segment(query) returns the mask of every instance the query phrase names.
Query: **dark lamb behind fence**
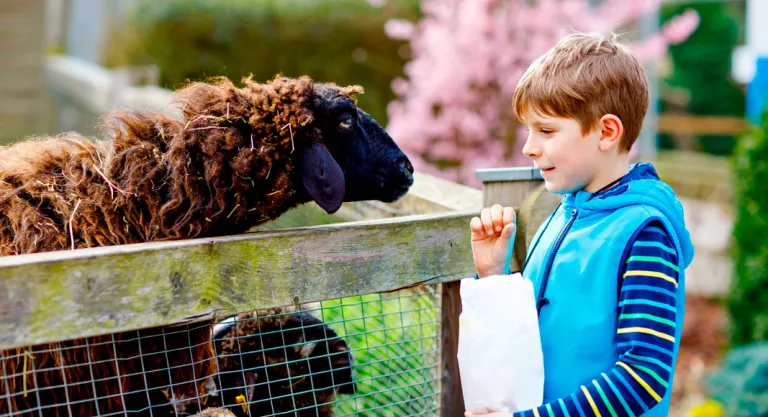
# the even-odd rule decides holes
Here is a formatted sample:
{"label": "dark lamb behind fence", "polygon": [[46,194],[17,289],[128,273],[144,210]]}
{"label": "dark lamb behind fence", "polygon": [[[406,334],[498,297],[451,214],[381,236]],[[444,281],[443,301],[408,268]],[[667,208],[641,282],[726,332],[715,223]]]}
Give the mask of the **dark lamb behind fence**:
{"label": "dark lamb behind fence", "polygon": [[[316,83],[308,77],[290,78],[278,76],[263,84],[246,77],[241,88],[225,78],[191,83],[175,93],[175,101],[181,105],[181,119],[147,111],[127,110],[114,112],[106,118],[107,140],[94,141],[73,133],[43,138],[31,138],[0,149],[0,254],[7,255],[244,233],[252,227],[275,218],[294,206],[312,201],[331,214],[345,201],[375,200],[393,202],[405,194],[413,182],[411,162],[379,124],[356,106],[356,95],[363,92],[360,86],[341,87],[331,83]],[[197,325],[141,330],[141,336],[165,334],[165,339],[143,338],[137,343],[135,331],[0,351],[4,380],[0,385],[0,409],[2,413],[42,409],[42,415],[93,415],[138,410],[158,416],[177,411],[195,413],[207,403],[216,367],[209,325]],[[139,352],[171,351],[139,361]],[[150,375],[155,371],[159,377],[145,379],[141,367]],[[190,344],[191,349],[169,349]],[[155,343],[166,343],[164,350]]]}
{"label": "dark lamb behind fence", "polygon": [[[357,388],[352,375],[353,359],[349,346],[335,331],[318,318],[307,312],[284,309],[270,309],[240,314],[229,320],[220,322],[214,328],[214,337],[219,373],[216,381],[219,386],[219,405],[226,407],[239,417],[272,415],[281,416],[316,417],[333,416],[335,394],[354,394]],[[246,407],[238,406],[237,396],[245,401]]]}

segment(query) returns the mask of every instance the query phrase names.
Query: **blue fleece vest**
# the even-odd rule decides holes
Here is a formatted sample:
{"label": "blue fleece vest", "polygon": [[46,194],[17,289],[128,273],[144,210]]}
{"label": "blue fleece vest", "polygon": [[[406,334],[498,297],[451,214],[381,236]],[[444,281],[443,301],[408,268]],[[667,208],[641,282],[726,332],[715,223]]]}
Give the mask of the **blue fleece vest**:
{"label": "blue fleece vest", "polygon": [[[523,275],[534,282],[535,294],[539,294],[547,274],[539,321],[545,373],[544,403],[568,396],[616,366],[618,355],[616,347],[617,301],[621,283],[620,264],[626,260],[630,241],[650,220],[659,219],[671,235],[680,258],[685,259],[673,224],[665,213],[650,204],[632,204],[608,209],[584,209],[584,207],[600,205],[595,201],[586,201],[591,194],[580,192],[566,197],[561,205],[542,225],[532,241]],[[646,417],[668,416],[672,379],[662,402],[642,415]],[[677,327],[674,351],[677,355],[682,327],[685,297],[677,297]],[[688,263],[684,260],[679,273],[679,295],[685,295],[685,281],[684,270]],[[624,185],[619,187],[618,194],[629,187]],[[604,198],[610,198],[610,190]]]}

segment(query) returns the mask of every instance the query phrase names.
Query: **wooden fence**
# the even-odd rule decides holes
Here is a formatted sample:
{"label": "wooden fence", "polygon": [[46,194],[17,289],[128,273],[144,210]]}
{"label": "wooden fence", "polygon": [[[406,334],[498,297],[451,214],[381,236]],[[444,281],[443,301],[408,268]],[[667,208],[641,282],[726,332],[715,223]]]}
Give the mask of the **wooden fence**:
{"label": "wooden fence", "polygon": [[749,126],[748,121],[743,117],[719,116],[703,116],[684,114],[667,113],[659,115],[658,132],[673,135],[740,135],[746,132]]}
{"label": "wooden fence", "polygon": [[[462,416],[463,404],[456,360],[457,347],[460,279],[474,275],[468,227],[471,216],[477,215],[485,199],[500,200],[519,208],[518,247],[524,248],[535,230],[536,223],[552,209],[552,194],[542,193],[532,169],[514,169],[492,173],[498,178],[489,182],[484,192],[417,173],[413,190],[394,205],[375,202],[347,203],[339,215],[342,223],[250,233],[246,235],[161,243],[150,243],[16,256],[0,259],[0,348],[11,348],[133,330],[190,323],[251,310],[395,291],[418,286],[437,286],[440,320],[437,375],[436,416]],[[523,249],[512,260],[518,265]],[[183,277],[183,285],[178,285],[178,277]]]}
{"label": "wooden fence", "polygon": [[[385,219],[345,222],[338,224],[252,233],[247,235],[163,243],[150,243],[0,258],[0,339],[0,348],[17,347],[130,330],[181,323],[257,309],[392,291],[418,285],[439,285],[441,297],[442,415],[461,415],[462,405],[455,361],[459,309],[458,280],[474,274],[468,228],[470,218],[481,209],[481,190],[455,186],[425,175],[417,175],[413,191],[391,208],[412,214]],[[492,183],[495,189],[507,188],[512,195],[526,196],[518,188],[530,189],[535,180],[511,180]],[[520,214],[521,231],[553,207],[539,207],[529,200],[526,205],[529,215]],[[347,204],[346,213],[381,212],[384,204],[368,203]],[[172,283],[175,276],[182,276],[185,284],[180,288]],[[523,248],[530,234],[520,233]],[[512,176],[527,173],[528,169],[511,171]],[[524,202],[510,199],[509,203],[518,206]]]}

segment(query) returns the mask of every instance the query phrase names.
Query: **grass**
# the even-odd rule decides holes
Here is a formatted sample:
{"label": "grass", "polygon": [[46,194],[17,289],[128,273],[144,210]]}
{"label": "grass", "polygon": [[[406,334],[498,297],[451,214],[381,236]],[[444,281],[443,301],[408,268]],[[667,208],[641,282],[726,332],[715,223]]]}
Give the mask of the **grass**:
{"label": "grass", "polygon": [[320,317],[347,340],[355,359],[354,376],[358,385],[357,396],[340,396],[337,403],[337,415],[398,416],[436,414],[438,401],[439,327],[439,311],[437,305],[436,286],[404,290],[393,293],[375,294],[323,302]]}

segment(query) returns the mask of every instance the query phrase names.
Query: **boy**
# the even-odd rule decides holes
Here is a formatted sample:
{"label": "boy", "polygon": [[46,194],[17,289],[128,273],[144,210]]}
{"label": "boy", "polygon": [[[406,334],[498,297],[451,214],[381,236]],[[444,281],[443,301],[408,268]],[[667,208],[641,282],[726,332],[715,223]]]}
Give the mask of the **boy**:
{"label": "boy", "polygon": [[[638,137],[649,100],[647,80],[639,62],[611,37],[575,33],[562,39],[554,48],[534,62],[520,80],[514,99],[516,115],[530,130],[523,151],[541,171],[547,190],[564,195],[561,205],[542,224],[532,242],[521,275],[533,281],[536,294],[545,372],[544,401],[537,409],[517,411],[513,416],[635,416],[658,417],[667,415],[683,321],[685,292],[684,273],[693,258],[693,247],[684,223],[683,209],[670,187],[661,181],[651,165],[642,163],[629,166],[629,150]],[[472,245],[478,278],[509,273],[506,269],[514,229],[512,209],[496,205],[471,220]],[[507,413],[492,413],[485,416],[501,416]]]}

